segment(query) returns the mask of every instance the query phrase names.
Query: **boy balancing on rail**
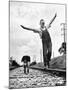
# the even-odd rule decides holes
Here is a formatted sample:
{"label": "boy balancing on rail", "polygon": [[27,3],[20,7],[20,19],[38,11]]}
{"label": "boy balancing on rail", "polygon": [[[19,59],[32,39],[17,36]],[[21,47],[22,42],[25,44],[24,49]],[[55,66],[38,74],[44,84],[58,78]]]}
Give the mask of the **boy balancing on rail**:
{"label": "boy balancing on rail", "polygon": [[55,15],[50,22],[47,28],[45,25],[45,23],[43,19],[40,20],[40,30],[37,29],[36,31],[36,29],[28,28],[22,25],[19,25],[24,29],[29,30],[35,32],[33,33],[38,33],[40,36],[42,40],[43,52],[43,59],[44,65],[45,67],[49,67],[49,61],[51,60],[52,50],[52,44],[50,35],[47,29],[49,29],[50,28],[52,23],[55,19],[57,15],[56,13]]}

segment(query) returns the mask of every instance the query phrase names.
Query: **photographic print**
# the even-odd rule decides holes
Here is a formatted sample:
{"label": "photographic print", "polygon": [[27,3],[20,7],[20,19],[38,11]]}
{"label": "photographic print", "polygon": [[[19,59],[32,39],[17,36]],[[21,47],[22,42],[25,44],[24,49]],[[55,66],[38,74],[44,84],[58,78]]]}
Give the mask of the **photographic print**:
{"label": "photographic print", "polygon": [[35,2],[19,1],[9,1],[9,88],[12,89],[33,88],[40,87],[41,87],[66,86],[66,33],[67,33],[66,29],[67,17],[66,4],[48,3]]}

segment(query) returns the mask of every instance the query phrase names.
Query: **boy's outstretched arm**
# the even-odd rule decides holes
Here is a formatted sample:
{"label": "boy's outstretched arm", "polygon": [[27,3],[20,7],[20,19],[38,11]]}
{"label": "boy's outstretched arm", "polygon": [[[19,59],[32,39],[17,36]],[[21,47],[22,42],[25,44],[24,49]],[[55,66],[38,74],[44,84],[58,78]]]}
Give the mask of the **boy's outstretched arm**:
{"label": "boy's outstretched arm", "polygon": [[51,20],[48,26],[47,25],[47,29],[51,27],[51,25],[55,19],[57,15],[57,13],[55,13],[55,15]]}
{"label": "boy's outstretched arm", "polygon": [[20,25],[22,28],[27,30],[32,31],[36,33],[39,33],[39,31],[35,29],[24,27],[26,26]]}

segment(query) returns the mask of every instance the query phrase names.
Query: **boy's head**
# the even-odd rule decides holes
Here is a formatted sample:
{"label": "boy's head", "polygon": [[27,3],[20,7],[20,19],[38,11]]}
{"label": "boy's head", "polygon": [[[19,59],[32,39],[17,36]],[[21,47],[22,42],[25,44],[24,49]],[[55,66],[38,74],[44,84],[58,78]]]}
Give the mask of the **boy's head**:
{"label": "boy's head", "polygon": [[40,21],[40,25],[43,29],[45,25],[45,23],[44,19],[41,19]]}

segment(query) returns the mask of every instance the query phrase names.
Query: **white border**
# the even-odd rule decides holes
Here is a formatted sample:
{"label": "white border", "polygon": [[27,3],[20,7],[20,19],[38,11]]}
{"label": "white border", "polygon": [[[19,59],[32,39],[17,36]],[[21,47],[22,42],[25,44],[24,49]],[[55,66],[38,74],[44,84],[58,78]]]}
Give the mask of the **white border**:
{"label": "white border", "polygon": [[[9,75],[9,68],[8,64],[9,50],[9,41],[8,43],[9,39],[9,17],[8,19],[9,15],[9,12],[8,14],[9,9],[8,5],[9,7],[8,0],[0,0],[0,90],[7,90],[8,89],[8,85],[9,79],[8,81]],[[33,2],[31,1],[35,2],[39,2],[52,3],[60,3],[65,4],[66,3],[68,5],[67,1],[68,1],[68,0],[16,0],[17,1],[29,1]],[[58,87],[48,87],[34,88],[28,88],[33,90],[36,89],[34,90],[39,90],[44,89],[42,90],[48,89],[49,90],[50,89],[55,90],[60,89],[64,90],[68,89],[68,83],[67,86],[62,87],[64,86]],[[19,90],[18,88],[17,90]]]}

